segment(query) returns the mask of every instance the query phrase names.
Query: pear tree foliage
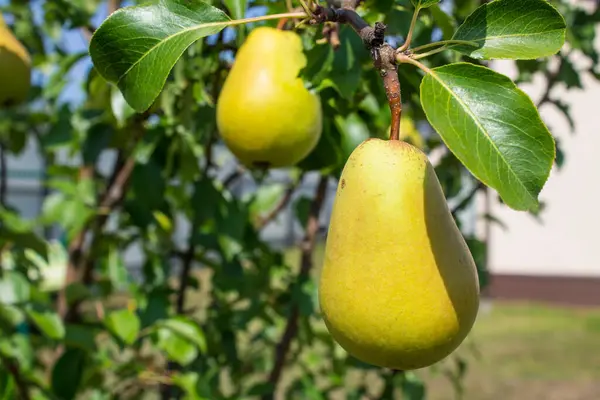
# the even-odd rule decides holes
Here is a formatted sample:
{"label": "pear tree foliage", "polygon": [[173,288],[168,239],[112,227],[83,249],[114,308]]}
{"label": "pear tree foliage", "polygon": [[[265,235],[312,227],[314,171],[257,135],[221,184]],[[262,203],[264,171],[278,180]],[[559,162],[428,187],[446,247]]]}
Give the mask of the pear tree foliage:
{"label": "pear tree foliage", "polygon": [[[299,23],[316,2],[291,0],[291,11],[285,1],[249,0],[157,0],[148,2],[109,0],[28,2],[9,0],[0,6],[8,26],[33,56],[34,85],[25,103],[0,110],[0,161],[19,156],[30,146],[40,155],[41,171],[10,171],[0,179],[1,294],[12,294],[0,302],[0,395],[4,398],[46,399],[169,398],[212,399],[273,398],[276,390],[286,398],[324,399],[340,390],[348,398],[395,398],[402,392],[411,399],[426,399],[427,387],[418,373],[394,373],[355,361],[338,347],[326,331],[316,303],[316,288],[329,196],[351,151],[368,137],[388,138],[391,119],[387,96],[370,51],[349,23]],[[427,0],[366,0],[355,11],[367,25],[385,24],[385,42],[399,49],[411,31],[411,44],[396,59],[403,104],[401,139],[420,145],[426,153],[447,148],[434,167],[456,218],[484,190],[512,208],[543,218],[543,207],[538,198],[553,165],[560,167],[564,157],[552,130],[540,117],[538,107],[555,107],[575,129],[568,104],[552,91],[560,83],[570,90],[582,88],[582,72],[600,79],[599,70],[580,71],[571,58],[575,52],[598,65],[598,54],[592,45],[599,14],[564,0],[454,1],[453,5]],[[316,149],[295,167],[276,171],[251,171],[241,168],[218,136],[214,107],[237,50],[254,27],[279,24],[281,14],[292,15],[284,26],[300,34],[308,62],[300,76],[320,98],[323,109],[323,133]],[[40,214],[27,215],[9,186],[17,173],[40,181]],[[464,233],[485,285],[486,243]],[[466,367],[461,355],[453,355],[439,367],[450,377],[462,376]],[[494,59],[513,59],[518,70],[514,81],[490,68]],[[519,87],[540,76],[548,83],[540,99],[532,99]],[[293,223],[294,229],[284,240],[273,241],[268,232]],[[491,223],[502,223],[492,215],[480,215]],[[350,373],[357,377],[351,384],[345,379]]]}

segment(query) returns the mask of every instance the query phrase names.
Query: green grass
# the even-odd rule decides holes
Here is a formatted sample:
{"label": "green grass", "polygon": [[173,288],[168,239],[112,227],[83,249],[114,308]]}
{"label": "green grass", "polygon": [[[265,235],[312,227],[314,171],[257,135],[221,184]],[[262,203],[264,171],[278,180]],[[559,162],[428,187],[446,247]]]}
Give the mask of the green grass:
{"label": "green grass", "polygon": [[[572,400],[590,400],[600,398],[600,310],[573,309],[524,303],[494,303],[490,312],[482,311],[470,336],[451,358],[441,363],[440,367],[451,367],[456,356],[463,357],[468,363],[465,381],[464,399],[475,400],[515,399]],[[455,399],[451,385],[441,374],[428,370],[418,372],[429,384],[429,400]]]}

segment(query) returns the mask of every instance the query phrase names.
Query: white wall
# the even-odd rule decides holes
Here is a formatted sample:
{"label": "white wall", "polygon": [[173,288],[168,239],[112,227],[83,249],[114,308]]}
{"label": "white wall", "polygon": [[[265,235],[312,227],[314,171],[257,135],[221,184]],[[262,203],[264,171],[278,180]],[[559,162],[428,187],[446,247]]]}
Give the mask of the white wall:
{"label": "white wall", "polygon": [[[567,121],[550,103],[540,109],[542,117],[552,132],[560,141],[566,160],[561,170],[554,168],[547,183],[540,196],[541,200],[547,203],[539,221],[526,213],[513,211],[497,202],[495,192],[491,197],[491,213],[505,223],[507,231],[493,223],[490,232],[489,265],[492,273],[503,274],[594,276],[600,276],[600,83],[588,74],[582,74],[584,89],[566,92],[562,85],[552,92],[553,98],[558,98],[571,105],[571,113],[576,125],[575,132],[571,133]],[[543,78],[539,76],[531,85],[523,85],[522,89],[536,101],[540,98],[545,86]],[[514,79],[515,70],[513,62],[503,61],[494,63],[495,69]],[[580,57],[574,57],[577,67],[582,69],[589,68]],[[478,208],[483,211],[484,200],[479,198]]]}

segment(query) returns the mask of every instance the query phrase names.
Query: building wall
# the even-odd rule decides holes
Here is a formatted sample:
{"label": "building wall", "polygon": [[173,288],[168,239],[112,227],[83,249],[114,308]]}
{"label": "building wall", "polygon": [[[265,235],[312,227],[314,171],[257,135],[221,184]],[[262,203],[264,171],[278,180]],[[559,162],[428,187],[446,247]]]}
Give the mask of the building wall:
{"label": "building wall", "polygon": [[[539,220],[526,213],[514,211],[498,203],[496,194],[491,195],[490,212],[505,224],[506,230],[497,224],[491,224],[489,231],[489,266],[493,274],[539,275],[561,276],[600,277],[600,159],[598,155],[600,147],[600,83],[586,72],[581,76],[584,89],[567,91],[560,85],[551,95],[571,105],[572,116],[576,126],[572,133],[565,117],[549,103],[540,109],[542,117],[552,132],[558,139],[565,154],[565,163],[561,169],[554,167],[539,199],[547,204]],[[543,78],[539,77],[531,84],[521,87],[535,102],[542,95],[545,85]],[[502,61],[493,63],[496,70],[514,78],[515,70],[513,62]],[[588,70],[589,66],[576,55],[573,59],[576,68]],[[482,196],[478,201],[478,210],[485,210],[485,201]],[[485,225],[480,221],[480,233],[485,231]]]}

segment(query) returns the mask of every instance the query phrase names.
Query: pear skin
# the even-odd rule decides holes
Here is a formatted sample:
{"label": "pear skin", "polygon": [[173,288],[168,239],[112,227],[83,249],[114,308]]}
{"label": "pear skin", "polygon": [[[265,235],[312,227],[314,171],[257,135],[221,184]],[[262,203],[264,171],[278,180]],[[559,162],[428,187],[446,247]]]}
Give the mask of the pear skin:
{"label": "pear skin", "polygon": [[429,366],[445,358],[461,344],[473,326],[479,307],[479,283],[474,260],[449,210],[439,182],[432,166],[424,153],[406,142],[395,140],[368,139],[354,150],[343,169],[335,197],[325,250],[324,263],[319,283],[319,302],[326,326],[333,337],[349,354],[366,363],[398,370],[411,370]]}
{"label": "pear skin", "polygon": [[30,56],[25,47],[16,38],[5,23],[0,14],[0,107],[12,106],[21,103],[27,99],[31,83],[31,61]]}
{"label": "pear skin", "polygon": [[260,27],[252,30],[238,52],[236,58],[222,89],[217,105],[217,123],[220,134],[226,145],[242,164],[248,167],[267,167],[276,168],[294,165],[303,159],[316,147],[322,132],[322,111],[319,97],[305,88],[302,79],[298,76],[300,71],[306,64],[300,37],[294,32],[284,31],[269,27]]}

